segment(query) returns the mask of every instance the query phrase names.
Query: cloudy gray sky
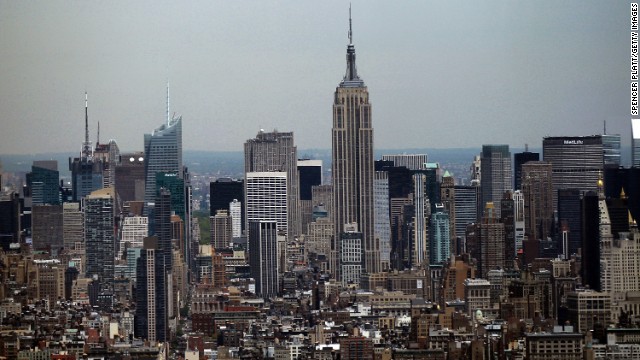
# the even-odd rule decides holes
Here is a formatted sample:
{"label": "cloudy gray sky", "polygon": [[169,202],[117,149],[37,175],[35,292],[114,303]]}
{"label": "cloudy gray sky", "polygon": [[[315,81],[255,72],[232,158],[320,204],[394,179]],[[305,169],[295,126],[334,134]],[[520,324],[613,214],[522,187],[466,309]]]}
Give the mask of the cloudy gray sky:
{"label": "cloudy gray sky", "polygon": [[[298,148],[330,148],[332,94],[345,72],[349,1],[14,1],[0,0],[0,154],[79,151],[84,134],[84,91],[89,93],[90,132],[94,143],[99,120],[101,141],[115,138],[122,150],[143,150],[143,136],[165,121],[167,79],[171,85],[171,110],[183,116],[184,149],[240,151],[245,140],[254,136],[260,128],[294,131]],[[484,143],[541,146],[542,136],[601,134],[605,119],[609,133],[623,134],[623,144],[629,144],[629,1],[483,1],[477,2],[411,1],[357,1],[352,1],[358,71],[370,90],[376,148],[441,147],[478,147]]]}

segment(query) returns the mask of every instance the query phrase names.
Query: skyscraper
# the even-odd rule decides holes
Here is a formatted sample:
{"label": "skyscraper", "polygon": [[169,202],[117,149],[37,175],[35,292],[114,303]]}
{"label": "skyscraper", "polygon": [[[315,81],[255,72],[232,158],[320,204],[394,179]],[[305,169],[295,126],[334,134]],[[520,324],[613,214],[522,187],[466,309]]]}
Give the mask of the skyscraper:
{"label": "skyscraper", "polygon": [[[235,199],[236,206],[240,207],[241,219],[234,219],[234,222],[240,220],[241,232],[246,229],[244,206],[244,184],[243,180],[237,180],[229,178],[219,178],[214,182],[210,182],[210,216],[215,216],[218,210],[231,210],[230,205]],[[233,237],[238,237],[242,234],[238,235]],[[234,216],[232,211],[232,216]]]}
{"label": "skyscraper", "polygon": [[242,234],[242,211],[241,202],[237,200],[239,199],[235,199],[229,203],[229,214],[232,219],[232,238],[239,238]]}
{"label": "skyscraper", "polygon": [[312,197],[312,190],[313,186],[318,186],[322,184],[322,160],[299,159],[297,163],[299,182],[299,202],[301,225],[302,232],[305,233],[307,229],[307,225],[312,221],[313,204]]}
{"label": "skyscraper", "polygon": [[288,218],[287,214],[288,206],[287,186],[288,180],[286,172],[247,172],[245,182],[246,187],[245,192],[245,202],[246,219],[249,225],[253,221],[272,221],[276,222],[278,231],[284,231],[286,234],[288,227]]}
{"label": "skyscraper", "polygon": [[112,188],[105,188],[93,192],[85,197],[83,206],[84,210],[86,255],[87,259],[86,273],[87,277],[92,277],[97,274],[103,288],[112,289],[113,284],[115,265],[114,261],[115,255],[114,189]]}
{"label": "skyscraper", "polygon": [[395,155],[382,155],[382,161],[393,161],[393,166],[398,167],[405,167],[411,170],[422,170],[426,169],[427,158],[427,154],[399,154]]}
{"label": "skyscraper", "polygon": [[0,192],[0,243],[5,251],[9,250],[10,243],[19,243],[22,241],[21,224],[21,210],[22,206],[19,199],[19,194],[12,192],[4,193]]}
{"label": "skyscraper", "polygon": [[[335,227],[335,241],[341,240],[341,235],[345,230],[345,224],[352,223],[357,223],[362,235],[362,245],[365,266],[364,270],[369,273],[380,272],[380,255],[379,242],[374,236],[373,175],[374,171],[373,148],[373,132],[369,94],[364,82],[358,75],[356,67],[356,54],[352,39],[351,18],[350,18],[349,41],[346,59],[347,65],[346,74],[336,89],[334,96],[332,138],[332,171],[334,192],[333,211],[333,220]],[[342,247],[334,245],[332,249],[339,249]]]}
{"label": "skyscraper", "polygon": [[[511,158],[508,145],[483,145],[481,156],[481,182],[482,200],[483,206],[488,202],[492,202],[495,204],[499,204],[505,191],[512,190],[512,181]],[[494,209],[496,217],[500,218],[500,210],[498,206]]]}
{"label": "skyscraper", "polygon": [[163,260],[163,256],[159,252],[159,246],[157,237],[152,236],[144,239],[142,251],[136,265],[136,304],[135,331],[136,337],[151,341],[165,341],[167,333],[166,289],[167,285],[166,281],[167,277],[164,271]]}
{"label": "skyscraper", "polygon": [[353,223],[354,224],[346,224],[344,227],[345,231],[341,234],[340,241],[340,274],[343,285],[352,284],[359,284],[363,269],[363,264],[362,233],[358,231],[357,224]]}
{"label": "skyscraper", "polygon": [[123,219],[121,233],[120,246],[119,250],[121,254],[125,248],[143,248],[143,241],[148,235],[148,218],[140,216],[128,216]]}
{"label": "skyscraper", "polygon": [[540,239],[544,240],[552,236],[553,214],[552,166],[548,162],[533,161],[527,163],[522,166],[522,190],[524,194],[525,209],[525,236],[530,239],[536,240]]}
{"label": "skyscraper", "polygon": [[443,211],[448,214],[449,218],[449,231],[452,245],[455,244],[455,240],[458,235],[456,234],[455,197],[455,180],[448,171],[445,171],[440,188],[440,200],[443,206]]}
{"label": "skyscraper", "polygon": [[153,235],[157,238],[157,253],[162,257],[163,265],[167,271],[171,271],[173,258],[172,251],[173,247],[172,242],[171,206],[171,192],[167,189],[161,187],[158,191],[155,198]]}
{"label": "skyscraper", "polygon": [[98,125],[98,136],[94,153],[94,159],[101,162],[103,169],[103,187],[115,187],[115,170],[121,159],[119,148],[115,140],[111,139],[108,143],[104,144],[99,143],[99,122]]}
{"label": "skyscraper", "polygon": [[210,227],[211,237],[210,243],[214,249],[218,249],[229,248],[232,240],[232,235],[233,231],[232,226],[232,219],[228,211],[224,210],[218,210],[215,216],[210,217]]}
{"label": "skyscraper", "polygon": [[266,298],[272,297],[278,295],[278,272],[277,235],[278,233],[276,221],[259,220],[249,222],[249,244],[250,250],[249,255],[249,259],[251,274],[255,280],[256,290],[256,294]]}
{"label": "skyscraper", "polygon": [[[582,209],[584,204],[582,200],[582,191],[578,189],[559,189],[557,193],[558,199],[558,222],[565,227],[566,245],[562,239],[560,244],[557,244],[558,249],[563,249],[564,254],[568,259],[572,254],[577,254],[582,245]],[[590,204],[588,200],[586,204]]]}
{"label": "skyscraper", "polygon": [[55,254],[64,246],[63,241],[63,209],[62,205],[41,204],[32,206],[32,234],[33,248],[36,250],[42,250],[47,249]]}
{"label": "skyscraper", "polygon": [[504,248],[505,236],[504,224],[501,223],[495,212],[494,204],[490,202],[485,205],[485,213],[479,226],[480,230],[480,250],[479,269],[480,276],[484,278],[489,270],[505,268],[505,252]]}
{"label": "skyscraper", "polygon": [[524,215],[525,217],[524,204],[524,195],[521,190],[517,190],[513,192],[512,197],[514,205],[514,218],[515,234],[514,232],[515,240],[515,254],[512,255],[517,257],[517,253],[523,248],[523,242],[525,238],[525,222]]}
{"label": "skyscraper", "polygon": [[539,161],[540,153],[529,152],[527,148],[524,152],[520,153],[514,153],[514,190],[521,190],[521,177],[522,165],[530,161]]}
{"label": "skyscraper", "polygon": [[428,174],[422,173],[415,173],[413,176],[414,189],[413,194],[413,203],[414,207],[413,212],[413,252],[411,258],[411,267],[428,266],[430,257],[429,252],[429,241],[428,236],[429,218],[431,214],[431,204],[429,200],[428,193],[429,181]]}
{"label": "skyscraper", "polygon": [[60,203],[60,199],[58,163],[54,160],[50,160],[46,161],[34,161],[32,167],[32,171],[26,175],[28,185],[31,191],[32,203],[34,205],[45,204],[51,204],[56,205]]}
{"label": "skyscraper", "polygon": [[80,208],[80,203],[74,202],[67,202],[63,204],[63,247],[67,250],[84,254],[85,248],[83,212]]}
{"label": "skyscraper", "polygon": [[389,194],[389,180],[387,171],[375,171],[374,176],[374,182],[373,186],[374,190],[374,229],[375,237],[379,239],[380,243],[380,258],[383,268],[388,268],[390,264],[391,242],[391,234]]}
{"label": "skyscraper", "polygon": [[455,227],[455,231],[458,237],[464,237],[468,225],[474,223],[478,222],[479,218],[480,218],[478,208],[481,201],[480,196],[480,187],[477,186],[454,185]]}
{"label": "skyscraper", "polygon": [[179,173],[163,172],[158,172],[156,175],[156,180],[155,184],[156,188],[156,192],[158,192],[160,188],[164,188],[168,190],[171,196],[171,211],[180,217],[183,221],[187,219],[186,208],[187,201],[185,198],[185,182],[179,175]]}
{"label": "skyscraper", "polygon": [[515,208],[516,204],[513,198],[513,194],[510,190],[503,194],[503,197],[500,203],[501,213],[500,221],[503,225],[504,229],[504,243],[503,247],[504,253],[504,259],[505,267],[510,268],[514,268],[514,261],[516,257],[516,235]]}
{"label": "skyscraper", "polygon": [[543,160],[552,164],[552,171],[554,198],[554,209],[557,209],[557,192],[561,189],[597,190],[597,182],[605,166],[619,167],[619,135],[595,135],[593,136],[558,137],[544,137],[543,142]]}
{"label": "skyscraper", "polygon": [[149,134],[144,134],[145,170],[145,215],[149,215],[149,210],[153,206],[156,194],[156,173],[161,172],[176,173],[181,179],[183,175],[182,148],[182,117],[169,118],[169,109],[167,109],[167,123],[162,125]]}
{"label": "skyscraper", "polygon": [[292,132],[265,132],[261,130],[254,139],[247,140],[244,145],[245,167],[245,173],[254,172],[282,172],[286,173],[287,183],[287,210],[288,218],[287,235],[290,237],[300,235],[302,230],[298,203],[299,195],[299,186],[297,164],[297,149],[294,143],[294,137]]}
{"label": "skyscraper", "polygon": [[88,119],[88,104],[87,95],[85,92],[85,140],[83,143],[80,157],[76,158],[69,158],[69,168],[72,178],[72,197],[73,201],[79,201],[84,197],[94,191],[103,188],[103,166],[100,160],[94,159],[92,145],[89,140]]}
{"label": "skyscraper", "polygon": [[431,219],[429,235],[430,241],[430,264],[442,264],[449,261],[450,251],[450,235],[449,233],[450,229],[449,216],[446,212],[440,211],[432,214]]}
{"label": "skyscraper", "polygon": [[601,269],[600,253],[601,243],[601,233],[600,229],[601,213],[601,203],[598,194],[593,191],[586,192],[581,200],[581,232],[582,238],[581,249],[582,263],[581,270],[582,284],[589,287],[594,290],[601,291],[601,283],[600,279]]}
{"label": "skyscraper", "polygon": [[145,191],[145,171],[144,152],[135,152],[120,155],[120,160],[116,166],[114,171],[116,191],[122,202],[135,201],[144,201]]}

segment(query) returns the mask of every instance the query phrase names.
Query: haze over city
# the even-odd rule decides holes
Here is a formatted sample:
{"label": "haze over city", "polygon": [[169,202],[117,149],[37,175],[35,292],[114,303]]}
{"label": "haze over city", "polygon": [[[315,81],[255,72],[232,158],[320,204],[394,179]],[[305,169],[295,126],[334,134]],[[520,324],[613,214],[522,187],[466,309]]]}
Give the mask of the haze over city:
{"label": "haze over city", "polygon": [[[166,119],[166,82],[171,83],[171,111],[183,116],[185,150],[240,151],[243,143],[260,129],[293,131],[299,148],[330,148],[332,94],[344,74],[349,2],[343,1],[303,2],[149,2],[91,2],[69,1],[19,2],[1,1],[0,6],[0,46],[4,65],[0,69],[0,106],[3,128],[0,134],[0,154],[79,151],[84,135],[84,91],[88,91],[91,140],[95,142],[97,125],[100,121],[100,141],[115,139],[122,150],[143,150],[143,133],[149,133]],[[371,92],[375,148],[478,147],[489,142],[540,148],[543,136],[599,134],[606,120],[608,133],[621,133],[623,146],[629,146],[629,4],[625,2],[569,1],[453,3],[411,1],[402,3],[353,1],[354,42],[358,58],[358,72]]]}

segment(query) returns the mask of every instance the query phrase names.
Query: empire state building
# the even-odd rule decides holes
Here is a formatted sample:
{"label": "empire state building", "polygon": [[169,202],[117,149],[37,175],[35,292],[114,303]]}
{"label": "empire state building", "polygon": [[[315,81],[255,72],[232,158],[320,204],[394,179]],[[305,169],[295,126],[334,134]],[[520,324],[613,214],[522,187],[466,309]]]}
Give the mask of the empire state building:
{"label": "empire state building", "polygon": [[371,273],[380,272],[380,262],[379,241],[374,238],[374,230],[373,179],[374,171],[373,146],[373,131],[371,119],[371,106],[369,102],[369,94],[364,82],[357,74],[355,48],[352,41],[351,17],[350,15],[349,41],[346,57],[346,74],[336,89],[334,96],[332,139],[332,174],[334,207],[333,216],[335,232],[332,247],[334,259],[334,272],[340,272],[338,265],[341,251],[341,240],[347,224],[357,223],[357,231],[362,234],[361,249],[363,272]]}

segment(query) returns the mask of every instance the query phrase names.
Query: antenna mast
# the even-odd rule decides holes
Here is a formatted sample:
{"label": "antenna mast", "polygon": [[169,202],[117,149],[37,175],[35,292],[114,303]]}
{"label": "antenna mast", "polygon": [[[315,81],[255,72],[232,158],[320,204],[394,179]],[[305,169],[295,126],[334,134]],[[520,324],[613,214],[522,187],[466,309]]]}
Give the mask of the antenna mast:
{"label": "antenna mast", "polygon": [[166,112],[167,120],[167,126],[169,126],[171,118],[170,117],[170,94],[169,81],[167,81],[167,114]]}
{"label": "antenna mast", "polygon": [[348,32],[349,42],[351,44],[353,44],[352,37],[352,23],[351,8],[351,4],[350,2],[349,13],[349,34]]}
{"label": "antenna mast", "polygon": [[83,144],[82,157],[86,159],[88,159],[92,156],[91,144],[89,140],[88,118],[88,96],[86,90],[85,92],[85,140]]}

